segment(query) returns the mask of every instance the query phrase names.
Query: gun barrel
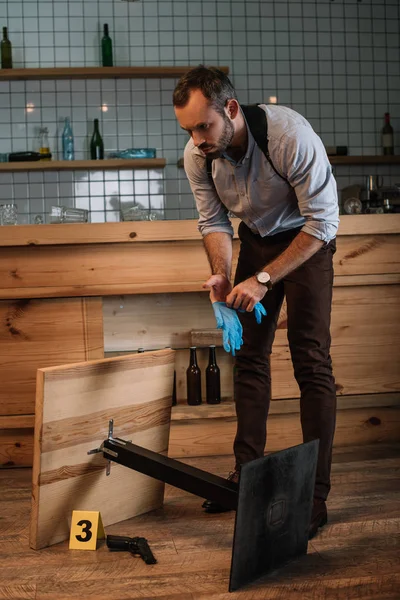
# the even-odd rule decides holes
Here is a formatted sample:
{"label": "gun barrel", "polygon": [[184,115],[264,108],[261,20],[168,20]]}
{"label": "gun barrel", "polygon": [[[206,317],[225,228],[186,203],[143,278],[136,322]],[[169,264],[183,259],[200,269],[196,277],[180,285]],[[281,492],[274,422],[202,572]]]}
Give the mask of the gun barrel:
{"label": "gun barrel", "polygon": [[132,542],[132,538],[125,536],[107,535],[106,539],[106,543],[107,547],[111,549],[129,551],[131,550],[130,546]]}

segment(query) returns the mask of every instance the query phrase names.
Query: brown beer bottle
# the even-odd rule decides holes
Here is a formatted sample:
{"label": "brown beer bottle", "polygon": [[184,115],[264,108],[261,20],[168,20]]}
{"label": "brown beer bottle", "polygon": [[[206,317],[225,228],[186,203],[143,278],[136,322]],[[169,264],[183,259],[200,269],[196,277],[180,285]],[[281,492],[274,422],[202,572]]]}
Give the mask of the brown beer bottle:
{"label": "brown beer bottle", "polygon": [[209,345],[209,361],[208,365],[206,369],[206,402],[209,404],[218,404],[221,402],[220,381],[220,370],[216,362],[216,345]]}
{"label": "brown beer bottle", "polygon": [[186,372],[187,378],[187,403],[190,405],[198,405],[202,403],[201,388],[201,372],[198,366],[197,362],[196,347],[190,347],[190,361],[189,366]]}

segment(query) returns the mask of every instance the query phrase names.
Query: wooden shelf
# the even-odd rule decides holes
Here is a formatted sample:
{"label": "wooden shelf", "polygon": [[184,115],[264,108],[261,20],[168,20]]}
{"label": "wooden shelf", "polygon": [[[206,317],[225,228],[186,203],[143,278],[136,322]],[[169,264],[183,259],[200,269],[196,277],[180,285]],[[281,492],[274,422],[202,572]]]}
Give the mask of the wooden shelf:
{"label": "wooden shelf", "polygon": [[[68,79],[93,79],[116,78],[178,78],[194,67],[190,66],[152,66],[120,67],[65,67],[43,68],[3,69],[0,72],[0,81],[25,80]],[[217,67],[225,73],[229,73],[229,68],[225,66]]]}
{"label": "wooden shelf", "polygon": [[[235,404],[231,398],[222,398],[221,403],[216,405],[209,405],[203,400],[203,404],[196,406],[190,406],[186,404],[184,400],[180,400],[177,405],[172,408],[171,421],[189,421],[199,419],[230,418],[236,418]],[[366,409],[373,408],[382,407],[400,408],[400,393],[396,392],[383,393],[337,396],[337,410],[343,410]],[[272,399],[269,411],[269,415],[298,414],[300,409],[300,403],[298,398],[291,399]]]}
{"label": "wooden shelf", "polygon": [[[366,156],[328,156],[329,160],[332,165],[371,165],[378,164],[383,165],[400,164],[400,155],[392,156]],[[182,156],[177,162],[177,168],[184,168],[184,160]]]}
{"label": "wooden shelf", "polygon": [[330,156],[328,157],[332,165],[372,165],[376,164],[385,165],[396,164],[400,164],[400,156],[385,156],[381,155],[377,156]]}
{"label": "wooden shelf", "polygon": [[95,170],[99,171],[106,170],[150,169],[164,168],[166,164],[166,160],[162,158],[153,158],[151,159],[116,159],[94,160],[58,161],[52,161],[12,162],[0,163],[0,172],[31,171],[54,171],[77,170]]}

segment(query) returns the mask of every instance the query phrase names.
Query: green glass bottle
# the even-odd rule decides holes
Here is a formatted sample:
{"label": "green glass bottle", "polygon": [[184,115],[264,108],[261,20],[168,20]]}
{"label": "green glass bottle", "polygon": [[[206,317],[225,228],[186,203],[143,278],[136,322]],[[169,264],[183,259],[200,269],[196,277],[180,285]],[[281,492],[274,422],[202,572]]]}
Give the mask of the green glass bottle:
{"label": "green glass bottle", "polygon": [[10,41],[8,37],[7,27],[3,27],[3,38],[0,45],[1,49],[1,67],[5,69],[8,68],[12,68],[12,46]]}
{"label": "green glass bottle", "polygon": [[90,145],[90,149],[91,159],[96,160],[100,159],[104,159],[104,146],[102,138],[99,131],[99,120],[94,118],[94,131],[91,140]]}
{"label": "green glass bottle", "polygon": [[102,61],[102,66],[107,67],[113,66],[113,62],[112,41],[109,35],[108,24],[104,24],[104,33],[103,37],[101,41]]}
{"label": "green glass bottle", "polygon": [[384,155],[393,155],[394,153],[393,130],[393,128],[390,123],[390,114],[385,112],[385,122],[384,126],[381,131],[382,149]]}

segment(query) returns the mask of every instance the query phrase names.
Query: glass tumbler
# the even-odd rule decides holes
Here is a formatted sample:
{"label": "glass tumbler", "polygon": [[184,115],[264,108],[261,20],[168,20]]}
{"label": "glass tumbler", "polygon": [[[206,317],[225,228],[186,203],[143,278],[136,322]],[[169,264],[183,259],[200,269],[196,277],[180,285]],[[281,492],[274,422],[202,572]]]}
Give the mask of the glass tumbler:
{"label": "glass tumbler", "polygon": [[71,208],[63,206],[52,206],[50,214],[50,223],[71,223],[88,222],[88,210],[84,209],[75,208]]}
{"label": "glass tumbler", "polygon": [[17,225],[18,221],[18,210],[16,204],[3,204],[0,209],[0,225]]}

